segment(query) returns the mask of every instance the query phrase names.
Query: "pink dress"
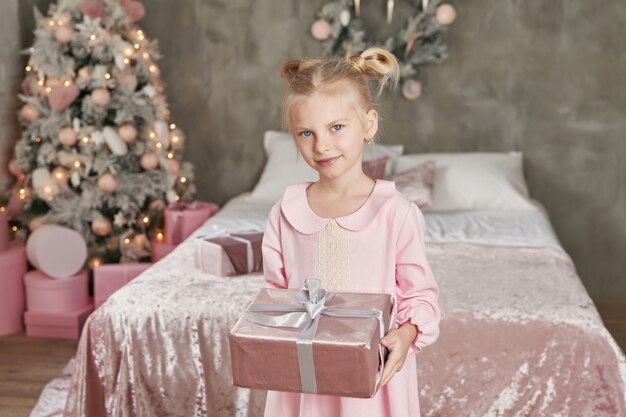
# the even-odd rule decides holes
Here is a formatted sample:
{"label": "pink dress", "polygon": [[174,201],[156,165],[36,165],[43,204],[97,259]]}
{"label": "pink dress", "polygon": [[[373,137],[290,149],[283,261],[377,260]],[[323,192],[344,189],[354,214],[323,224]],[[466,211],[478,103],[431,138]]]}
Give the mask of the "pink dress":
{"label": "pink dress", "polygon": [[438,305],[438,287],[426,258],[424,242],[425,221],[418,207],[408,201],[396,190],[394,182],[377,180],[373,191],[364,204],[354,213],[334,219],[319,218],[308,204],[306,189],[312,183],[303,183],[288,187],[282,199],[272,208],[267,223],[263,244],[264,277],[269,288],[301,288],[306,278],[320,278],[323,287],[330,291],[379,292],[395,295],[397,303],[396,322],[398,326],[408,321],[418,326],[419,334],[410,349],[402,369],[372,398],[365,399],[323,395],[268,391],[264,417],[392,417],[420,417],[415,353],[436,340],[439,333],[440,311]]}

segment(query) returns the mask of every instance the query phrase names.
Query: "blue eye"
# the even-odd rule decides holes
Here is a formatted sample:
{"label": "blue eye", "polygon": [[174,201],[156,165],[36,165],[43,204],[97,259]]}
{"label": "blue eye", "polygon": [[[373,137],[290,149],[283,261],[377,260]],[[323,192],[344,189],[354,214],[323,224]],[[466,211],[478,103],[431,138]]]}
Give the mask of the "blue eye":
{"label": "blue eye", "polygon": [[310,131],[304,131],[299,134],[299,135],[306,138],[311,137],[309,136],[313,133]]}
{"label": "blue eye", "polygon": [[337,125],[333,125],[331,129],[336,132],[342,129],[343,127],[343,125],[339,124],[335,124]]}

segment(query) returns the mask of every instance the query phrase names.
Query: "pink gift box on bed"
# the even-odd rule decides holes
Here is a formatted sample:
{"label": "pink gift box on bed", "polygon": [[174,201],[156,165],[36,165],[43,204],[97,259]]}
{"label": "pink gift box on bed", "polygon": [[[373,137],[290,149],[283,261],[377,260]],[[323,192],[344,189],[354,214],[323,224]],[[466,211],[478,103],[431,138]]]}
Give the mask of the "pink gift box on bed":
{"label": "pink gift box on bed", "polygon": [[198,237],[195,242],[194,266],[199,269],[205,272],[220,276],[232,276],[262,271],[262,248],[263,232],[242,233],[229,233],[222,236],[218,236],[209,238]]}
{"label": "pink gift box on bed", "polygon": [[78,339],[85,322],[94,309],[93,303],[90,301],[87,305],[77,310],[73,311],[58,313],[27,311],[24,314],[24,320],[26,324],[26,335],[33,337],[60,338],[71,339]]}
{"label": "pink gift box on bed", "polygon": [[25,308],[23,279],[27,269],[27,264],[24,245],[16,245],[0,253],[0,335],[5,335],[20,332],[23,328],[22,316]]}
{"label": "pink gift box on bed", "polygon": [[153,263],[135,263],[107,264],[101,265],[94,269],[94,293],[95,307],[98,308],[111,295],[120,288],[135,278],[144,271],[153,265]]}
{"label": "pink gift box on bed", "polygon": [[373,293],[326,292],[319,287],[319,280],[306,280],[303,290],[262,288],[229,334],[233,380],[234,385],[241,387],[365,398],[373,397],[379,387],[387,349],[378,343],[394,323],[394,304],[392,295]]}
{"label": "pink gift box on bed", "polygon": [[154,238],[151,242],[151,258],[153,263],[157,262],[162,259],[174,250],[177,246],[176,244],[172,244],[168,243],[164,240],[160,241]]}
{"label": "pink gift box on bed", "polygon": [[190,235],[215,213],[220,209],[216,204],[200,201],[194,201],[187,203],[184,202],[172,204],[166,208],[164,216],[165,228],[164,234],[166,243],[175,245],[179,244]]}
{"label": "pink gift box on bed", "polygon": [[24,277],[24,281],[26,290],[26,300],[27,310],[35,312],[60,313],[72,312],[80,310],[84,308],[90,304],[88,294],[88,273],[85,269],[72,277],[61,279],[52,278],[37,269],[26,273]]}

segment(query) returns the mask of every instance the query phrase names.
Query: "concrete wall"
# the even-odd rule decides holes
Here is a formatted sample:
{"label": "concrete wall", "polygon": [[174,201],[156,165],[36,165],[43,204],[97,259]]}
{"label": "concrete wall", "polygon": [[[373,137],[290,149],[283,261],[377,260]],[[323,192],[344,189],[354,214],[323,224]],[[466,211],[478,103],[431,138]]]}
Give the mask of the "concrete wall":
{"label": "concrete wall", "polygon": [[[422,70],[420,75],[425,87],[423,97],[413,103],[391,94],[383,102],[385,143],[405,143],[407,152],[452,151],[523,151],[530,193],[547,207],[558,236],[573,259],[589,292],[594,296],[626,296],[626,172],[623,161],[626,155],[626,92],[620,80],[626,70],[626,44],[622,41],[626,18],[626,2],[592,2],[585,0],[551,0],[453,1],[459,17],[446,35],[450,58],[441,65]],[[222,203],[238,193],[251,189],[260,175],[264,162],[261,139],[264,130],[280,128],[280,104],[284,87],[277,73],[279,64],[286,58],[316,56],[321,46],[309,36],[309,27],[323,1],[269,0],[263,2],[244,0],[145,0],[147,15],[141,24],[148,36],[159,40],[164,57],[160,64],[172,110],[173,119],[190,137],[185,156],[197,166],[198,197]],[[405,23],[397,14],[392,28],[383,23],[384,2],[365,2],[363,13],[370,29],[379,39]],[[38,4],[43,11],[50,1],[20,0],[21,37],[26,47],[32,40],[32,3]],[[1,2],[2,22],[14,23],[7,13],[15,13],[16,0]],[[0,56],[15,54],[14,42],[2,42]],[[409,10],[408,3],[396,2],[399,13]],[[7,137],[0,138],[4,147]]]}

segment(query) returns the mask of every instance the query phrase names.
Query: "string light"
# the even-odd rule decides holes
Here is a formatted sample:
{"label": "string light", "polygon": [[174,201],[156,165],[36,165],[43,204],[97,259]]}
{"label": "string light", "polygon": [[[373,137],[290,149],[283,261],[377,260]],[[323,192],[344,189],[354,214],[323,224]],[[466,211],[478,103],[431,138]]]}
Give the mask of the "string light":
{"label": "string light", "polygon": [[127,58],[125,58],[123,62],[126,64],[129,64],[130,62],[131,61]]}
{"label": "string light", "polygon": [[175,198],[176,201],[179,201],[180,200],[180,196],[178,195],[176,195]]}
{"label": "string light", "polygon": [[179,137],[177,136],[173,136],[172,138],[172,142],[175,143],[177,143],[179,141]]}
{"label": "string light", "polygon": [[58,20],[57,23],[57,25],[62,26],[64,24],[63,20]]}
{"label": "string light", "polygon": [[55,23],[54,22],[52,19],[48,19],[48,22],[49,26],[54,26]]}
{"label": "string light", "polygon": [[38,81],[38,85],[41,86],[45,85],[44,84],[44,80],[43,79],[39,79]]}
{"label": "string light", "polygon": [[23,200],[26,198],[26,190],[24,188],[20,188],[19,191],[19,197],[22,201]]}
{"label": "string light", "polygon": [[187,181],[186,177],[181,177],[180,180],[181,183],[185,183]]}
{"label": "string light", "polygon": [[102,264],[102,260],[100,258],[96,257],[94,258],[92,258],[89,263],[92,269],[94,269],[101,265]]}
{"label": "string light", "polygon": [[130,245],[130,240],[129,238],[125,238],[124,240],[124,244],[128,245],[129,243]]}
{"label": "string light", "polygon": [[144,59],[148,59],[149,58],[149,54],[146,52],[145,51],[142,55]]}
{"label": "string light", "polygon": [[144,224],[148,224],[150,220],[151,219],[147,216],[144,216],[142,220]]}
{"label": "string light", "polygon": [[144,38],[144,36],[142,30],[137,30],[137,32],[136,32],[139,39],[139,40],[143,40]]}
{"label": "string light", "polygon": [[3,206],[0,206],[0,212],[5,212],[6,210],[7,209]]}
{"label": "string light", "polygon": [[88,143],[89,142],[89,138],[88,136],[84,136],[82,139],[83,144],[84,143]]}
{"label": "string light", "polygon": [[132,56],[132,52],[133,52],[131,48],[126,48],[124,52],[127,57],[128,57]]}
{"label": "string light", "polygon": [[112,76],[108,73],[105,74],[105,79],[109,80],[111,77]]}
{"label": "string light", "polygon": [[170,127],[171,130],[174,130],[176,127],[177,126],[173,123],[171,123],[169,127]]}
{"label": "string light", "polygon": [[26,71],[29,72],[33,69],[32,68],[30,65],[27,65],[25,68]]}
{"label": "string light", "polygon": [[66,87],[70,86],[71,82],[68,80],[67,79],[64,83],[64,84]]}
{"label": "string light", "polygon": [[149,134],[149,137],[153,139],[156,136],[155,133],[151,131]]}
{"label": "string light", "polygon": [[81,164],[79,160],[76,160],[73,165],[74,167],[78,169],[79,167],[80,169]]}
{"label": "string light", "polygon": [[89,36],[90,40],[94,40],[96,39],[96,35],[94,34],[93,34]]}
{"label": "string light", "polygon": [[158,241],[162,241],[164,238],[164,237],[163,233],[159,231],[156,235],[156,237]]}
{"label": "string light", "polygon": [[52,192],[52,188],[49,186],[45,186],[44,188],[44,192],[47,194],[51,194]]}
{"label": "string light", "polygon": [[35,138],[35,142],[38,143],[40,143],[42,140],[42,138],[38,136]]}
{"label": "string light", "polygon": [[18,228],[17,226],[12,226],[11,229],[13,232],[17,232]]}
{"label": "string light", "polygon": [[175,155],[171,152],[170,151],[167,155],[168,159],[172,159],[174,156]]}
{"label": "string light", "polygon": [[150,65],[149,70],[151,72],[155,72],[156,70],[156,66],[154,65]]}
{"label": "string light", "polygon": [[45,90],[46,93],[50,93],[52,89],[50,88],[52,87],[46,87]]}
{"label": "string light", "polygon": [[140,46],[137,42],[135,45],[134,43],[134,48],[137,49],[141,48],[140,47]]}
{"label": "string light", "polygon": [[162,144],[161,142],[157,142],[156,145],[157,148],[160,149],[161,149],[163,145]]}

